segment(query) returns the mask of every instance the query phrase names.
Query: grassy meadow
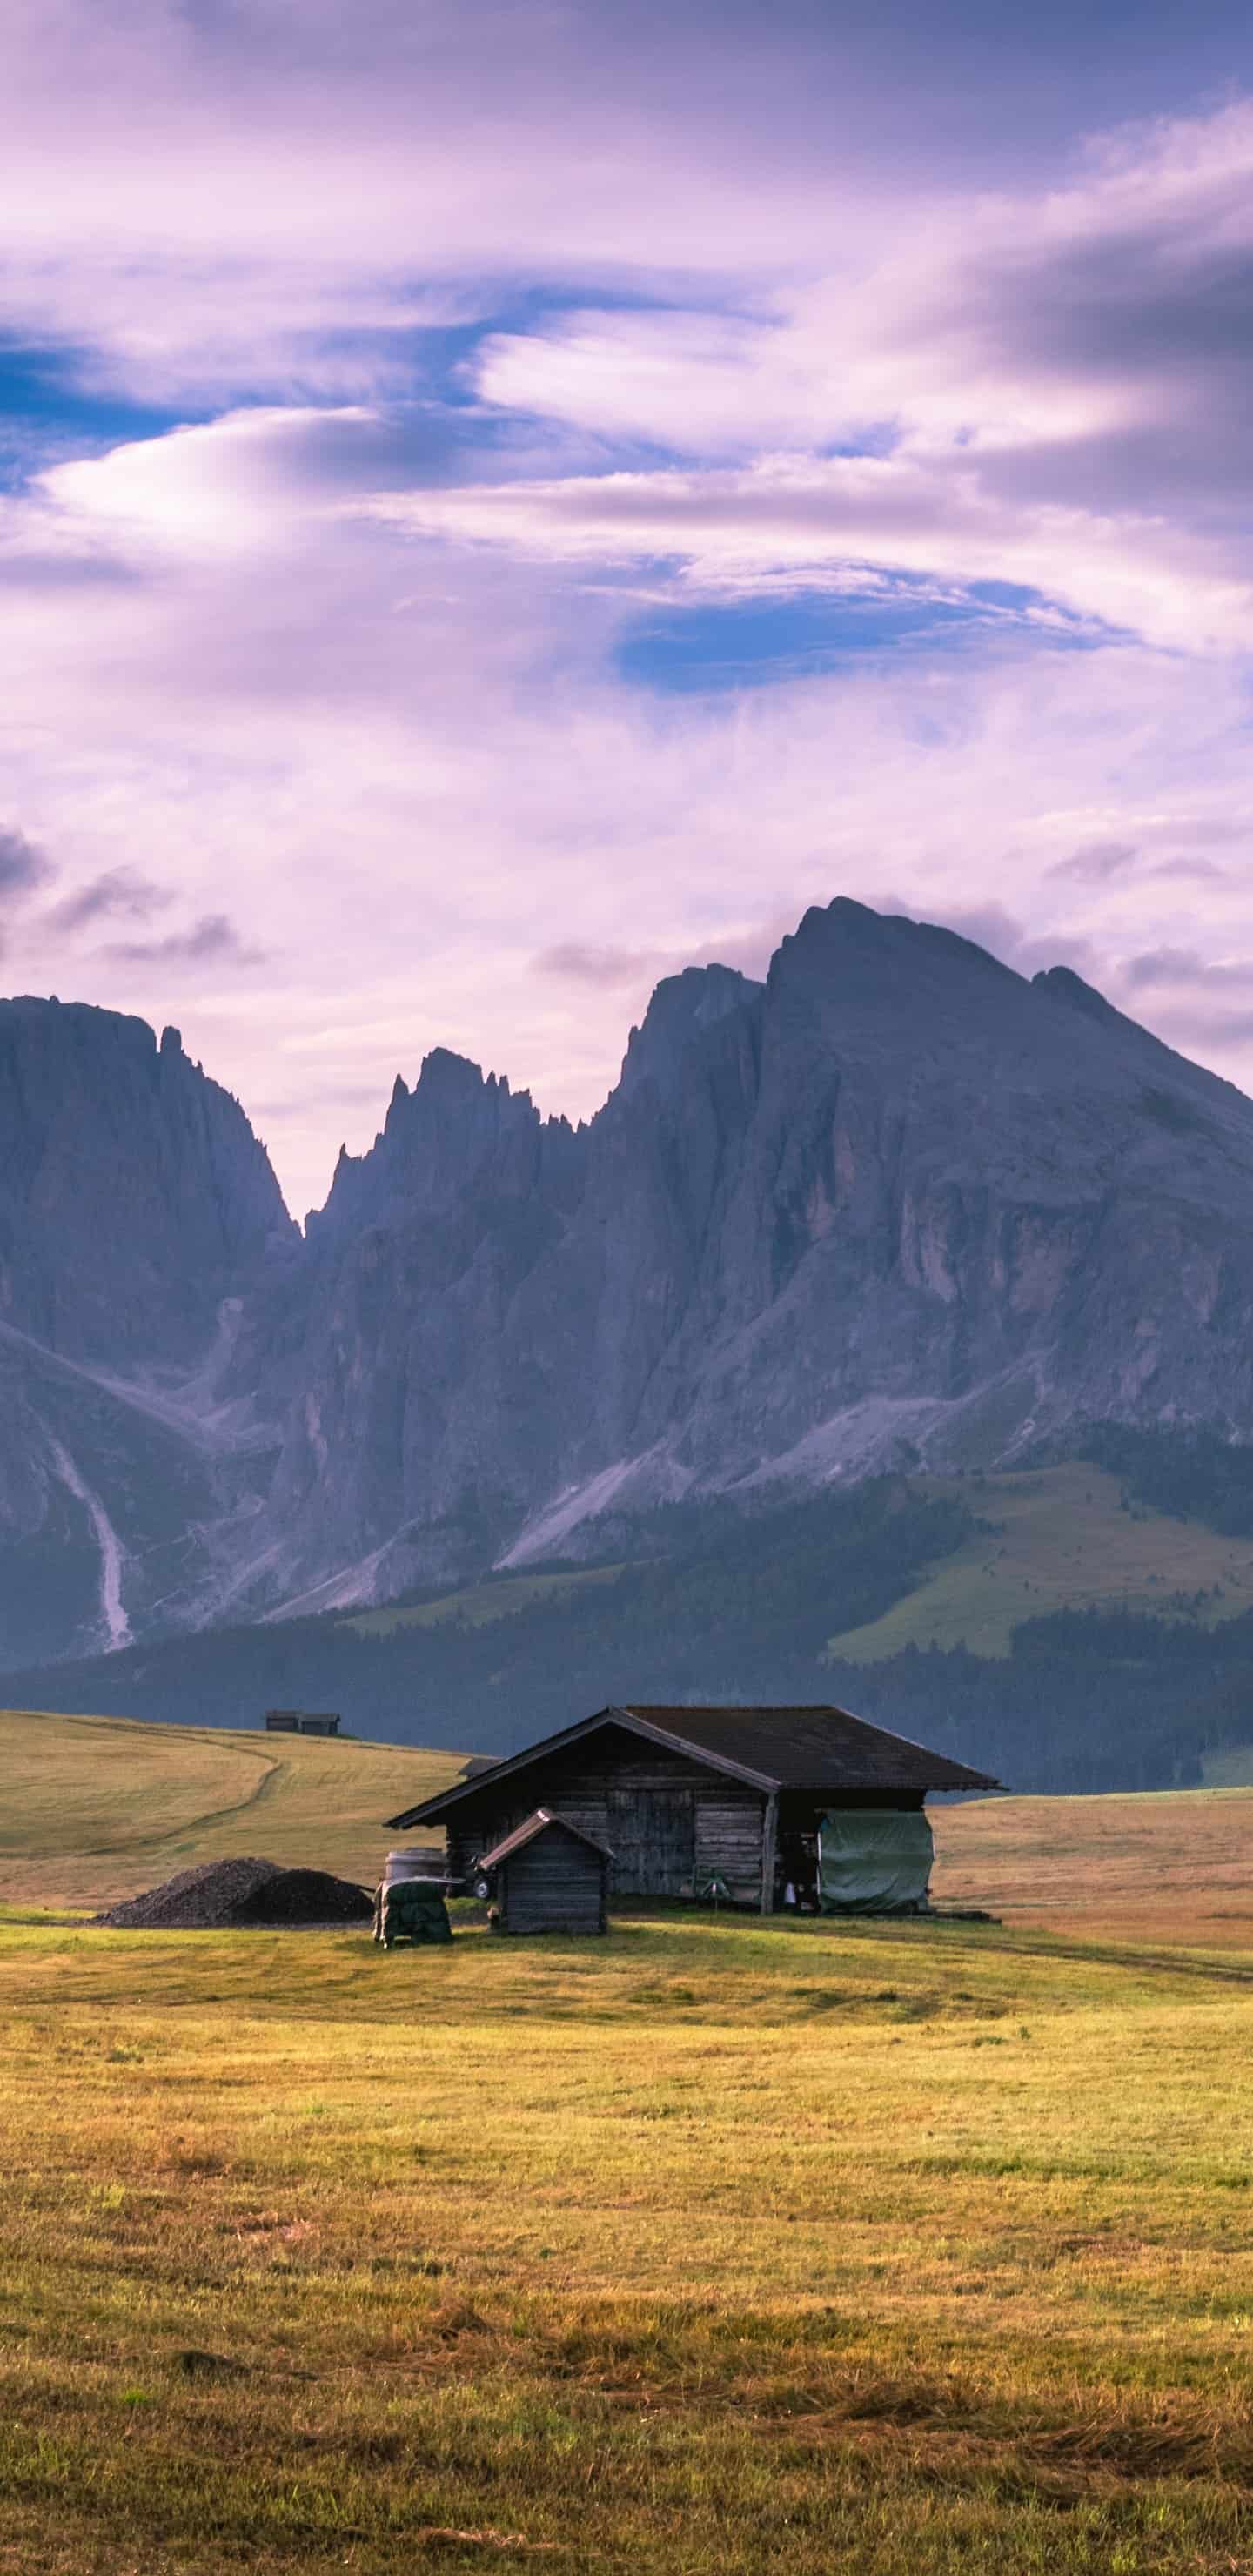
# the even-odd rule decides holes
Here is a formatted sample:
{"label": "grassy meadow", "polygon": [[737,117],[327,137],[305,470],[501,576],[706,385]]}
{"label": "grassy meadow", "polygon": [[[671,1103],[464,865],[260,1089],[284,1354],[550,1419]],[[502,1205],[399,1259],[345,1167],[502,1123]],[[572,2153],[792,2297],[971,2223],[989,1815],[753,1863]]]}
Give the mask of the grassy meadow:
{"label": "grassy meadow", "polygon": [[347,1615],[341,1624],[362,1636],[391,1636],[407,1628],[435,1627],[454,1620],[474,1627],[492,1624],[534,1604],[556,1602],[615,1581],[623,1568],[598,1566],[579,1570],[493,1578],[418,1604],[385,1606]]}
{"label": "grassy meadow", "polygon": [[[937,1811],[948,1891],[1006,1892],[1001,1924],[771,1922],[662,1909],[619,1921],[605,1942],[496,1942],[467,1915],[451,1950],[381,1953],[357,1933],[120,1934],[13,1901],[0,1919],[0,2572],[15,2576],[208,2576],[208,2571],[544,2568],[658,2570],[658,2576],[823,2576],[845,2566],[867,2576],[1095,2576],[1253,2569],[1253,1922],[1230,1922],[1253,1851],[1253,1796],[1236,1790],[1157,1799],[998,1801]],[[106,1757],[112,1820],[100,1872],[186,1865],[177,1839],[271,1852],[281,1799],[229,1826],[200,1737],[180,1805],[168,1748],[160,1865],[124,1843],[127,1805]],[[406,1791],[399,1766],[448,1757],[309,1744],[290,1751],[348,1758],[325,1776],[322,1865],[375,1864],[355,1762],[377,1751],[387,1802]],[[1186,1862],[1149,1916],[1143,1873],[1181,1851]],[[79,1739],[79,1829],[105,1843],[88,1810],[91,1740]],[[26,1849],[3,1863],[37,1872],[39,1818],[28,1804]],[[46,1878],[71,1877],[59,1812]]]}
{"label": "grassy meadow", "polygon": [[387,1845],[382,1819],[452,1783],[464,1756],[367,1742],[155,1725],[127,1720],[0,1711],[0,1901],[95,1907],[126,1897],[205,1860],[254,1852],[284,1865],[318,1867],[372,1886],[379,1879]]}
{"label": "grassy meadow", "polygon": [[[909,1646],[966,1647],[984,1657],[1006,1658],[1018,1624],[1063,1610],[1122,1610],[1160,1618],[1185,1617],[1209,1628],[1253,1610],[1253,1538],[1219,1534],[1199,1521],[1123,1506],[1121,1480],[1094,1465],[1074,1462],[1043,1469],[996,1473],[967,1481],[959,1490],[985,1525],[879,1619],[832,1636],[831,1651],[856,1663],[880,1663]],[[920,1479],[919,1491],[936,1490]]]}

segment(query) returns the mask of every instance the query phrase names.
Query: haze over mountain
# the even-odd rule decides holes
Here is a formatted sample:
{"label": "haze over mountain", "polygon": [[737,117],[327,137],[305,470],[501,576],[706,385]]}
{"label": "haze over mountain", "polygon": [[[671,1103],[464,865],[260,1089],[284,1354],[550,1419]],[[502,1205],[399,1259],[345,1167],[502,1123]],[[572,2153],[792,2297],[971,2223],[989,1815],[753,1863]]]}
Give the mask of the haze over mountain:
{"label": "haze over mountain", "polygon": [[396,1090],[373,1150],[341,1160],[327,1204],[299,1238],[243,1111],[183,1055],[176,1034],[79,1006],[24,1000],[0,1008],[0,1404],[0,1649],[8,1666],[220,1620],[387,1599],[406,1587],[605,1549],[607,1529],[675,1502],[716,1495],[757,1509],[908,1464],[945,1472],[1066,1451],[1092,1423],[1203,1425],[1236,1442],[1253,1438],[1253,1103],[1160,1044],[1064,969],[1024,979],[955,934],[839,901],[808,913],[759,982],[715,965],[661,983],[604,1109],[577,1130],[442,1048]]}

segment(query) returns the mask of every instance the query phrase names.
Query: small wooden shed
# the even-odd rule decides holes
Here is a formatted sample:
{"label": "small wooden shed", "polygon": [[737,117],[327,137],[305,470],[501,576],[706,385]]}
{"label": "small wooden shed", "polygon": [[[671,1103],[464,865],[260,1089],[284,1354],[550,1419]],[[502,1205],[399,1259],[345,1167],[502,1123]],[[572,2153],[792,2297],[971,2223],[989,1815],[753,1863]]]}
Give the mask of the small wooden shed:
{"label": "small wooden shed", "polygon": [[289,1732],[307,1736],[330,1737],[339,1735],[341,1720],[339,1713],[309,1712],[293,1709],[270,1709],[265,1712],[265,1728],[271,1732]]}
{"label": "small wooden shed", "polygon": [[543,1932],[604,1933],[607,1928],[607,1895],[611,1856],[607,1849],[571,1823],[541,1807],[474,1864],[473,1879],[488,1884],[497,1906],[497,1927],[504,1932]]}

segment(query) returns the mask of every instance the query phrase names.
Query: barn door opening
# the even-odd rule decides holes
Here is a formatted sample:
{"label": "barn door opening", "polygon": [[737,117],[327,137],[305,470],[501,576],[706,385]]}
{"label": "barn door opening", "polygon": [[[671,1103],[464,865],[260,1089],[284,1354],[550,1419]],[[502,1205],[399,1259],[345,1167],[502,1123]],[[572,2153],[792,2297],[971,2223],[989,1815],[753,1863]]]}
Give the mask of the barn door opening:
{"label": "barn door opening", "polygon": [[612,1883],[615,1893],[667,1896],[691,1893],[694,1870],[694,1806],[690,1789],[656,1792],[611,1788],[608,1795],[607,1840],[614,1856]]}

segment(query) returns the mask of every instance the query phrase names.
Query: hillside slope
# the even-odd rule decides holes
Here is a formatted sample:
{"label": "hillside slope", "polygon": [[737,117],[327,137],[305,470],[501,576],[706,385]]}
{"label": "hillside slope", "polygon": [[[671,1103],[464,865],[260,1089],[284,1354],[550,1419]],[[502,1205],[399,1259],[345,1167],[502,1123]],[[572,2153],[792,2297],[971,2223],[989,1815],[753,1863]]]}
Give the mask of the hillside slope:
{"label": "hillside slope", "polygon": [[937,1846],[936,1901],[985,1908],[1009,1924],[1035,1924],[1067,1936],[1125,1939],[1166,1949],[1183,1943],[1200,1951],[1253,1952],[1253,1787],[1120,1796],[977,1800],[933,1812]]}
{"label": "hillside slope", "polygon": [[177,1871],[217,1857],[256,1853],[281,1863],[325,1869],[372,1886],[378,1881],[388,1845],[385,1816],[452,1783],[463,1756],[368,1743],[160,1726],[114,1719],[0,1710],[0,1759],[6,1786],[0,1813],[0,1903],[100,1906],[157,1884]]}
{"label": "hillside slope", "polygon": [[[463,1756],[393,1746],[130,1724],[126,1720],[2,1711],[0,1753],[9,1787],[0,1827],[0,1905],[93,1907],[139,1891],[198,1861],[248,1852],[374,1884],[390,1839],[380,1818],[397,1804],[434,1793],[457,1775]],[[1210,1950],[1253,1949],[1253,1788],[1123,1797],[998,1798],[941,1803],[930,1809],[936,1840],[935,1902],[986,1907],[1009,1924]]]}
{"label": "hillside slope", "polygon": [[847,1662],[877,1664],[909,1647],[968,1650],[982,1657],[1009,1658],[1019,1628],[1062,1611],[1130,1614],[1205,1631],[1253,1613],[1253,1536],[1228,1535],[1170,1514],[1132,1507],[1118,1479],[1085,1460],[1057,1466],[979,1476],[962,1486],[977,1521],[964,1543],[875,1621],[832,1634],[830,1652]]}
{"label": "hillside slope", "polygon": [[991,1772],[1019,1790],[1148,1789],[1201,1783],[1250,1745],[1253,1672],[1250,1542],[1127,1504],[1109,1477],[1083,1464],[987,1480],[887,1478],[747,1516],[729,1502],[678,1506],[635,1530],[635,1547],[603,1565],[531,1570],[392,1605],[205,1632],[9,1678],[8,1695],[29,1705],[236,1727],[240,1712],[277,1704],[339,1707],[356,1735],[503,1752],[614,1700],[788,1702],[832,1699]]}

